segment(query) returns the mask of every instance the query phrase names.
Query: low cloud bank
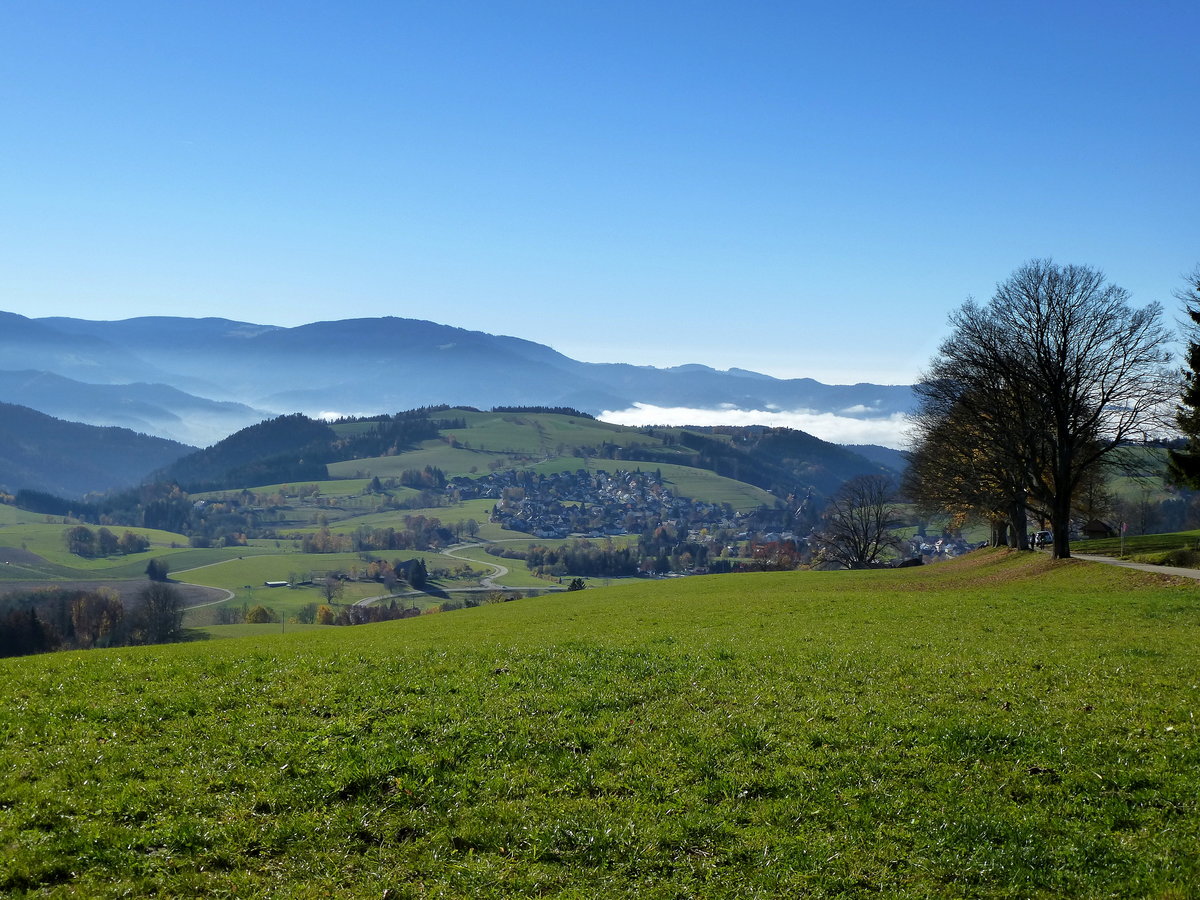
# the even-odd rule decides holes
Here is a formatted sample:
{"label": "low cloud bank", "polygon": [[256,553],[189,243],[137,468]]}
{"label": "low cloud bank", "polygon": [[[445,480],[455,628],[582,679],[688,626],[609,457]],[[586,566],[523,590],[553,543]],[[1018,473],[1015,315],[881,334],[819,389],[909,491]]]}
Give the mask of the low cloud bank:
{"label": "low cloud bank", "polygon": [[906,416],[898,413],[883,417],[863,418],[804,410],[787,411],[779,410],[699,409],[680,407],[662,407],[636,402],[633,407],[625,410],[604,411],[598,417],[601,421],[628,426],[667,425],[682,426],[744,426],[755,425],[795,428],[835,444],[872,444],[904,450],[907,445],[906,432],[908,425]]}

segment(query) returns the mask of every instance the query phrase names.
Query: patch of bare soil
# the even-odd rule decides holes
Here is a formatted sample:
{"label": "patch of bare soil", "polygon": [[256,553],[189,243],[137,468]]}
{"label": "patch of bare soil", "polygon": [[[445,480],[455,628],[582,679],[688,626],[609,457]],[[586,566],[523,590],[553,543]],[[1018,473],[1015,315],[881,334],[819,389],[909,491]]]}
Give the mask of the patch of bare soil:
{"label": "patch of bare soil", "polygon": [[9,564],[29,566],[36,565],[44,565],[47,561],[33,552],[19,548],[5,547],[0,547],[0,564]]}

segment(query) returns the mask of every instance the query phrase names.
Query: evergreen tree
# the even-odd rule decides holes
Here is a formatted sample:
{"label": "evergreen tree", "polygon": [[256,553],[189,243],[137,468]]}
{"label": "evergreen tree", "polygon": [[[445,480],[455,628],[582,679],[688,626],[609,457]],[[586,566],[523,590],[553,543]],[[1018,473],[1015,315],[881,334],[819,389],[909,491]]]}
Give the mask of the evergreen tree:
{"label": "evergreen tree", "polygon": [[1168,477],[1173,483],[1193,488],[1200,488],[1200,264],[1187,278],[1187,287],[1177,292],[1177,297],[1184,303],[1184,310],[1191,322],[1188,328],[1189,339],[1186,351],[1186,366],[1183,371],[1183,389],[1176,415],[1176,425],[1187,440],[1186,449],[1169,451]]}

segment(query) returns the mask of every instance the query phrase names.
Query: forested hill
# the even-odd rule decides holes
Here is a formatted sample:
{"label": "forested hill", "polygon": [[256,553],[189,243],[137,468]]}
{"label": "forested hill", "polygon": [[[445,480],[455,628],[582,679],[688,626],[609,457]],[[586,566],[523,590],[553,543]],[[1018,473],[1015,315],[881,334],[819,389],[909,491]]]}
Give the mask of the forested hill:
{"label": "forested hill", "polygon": [[560,458],[557,468],[571,468],[589,457],[650,465],[668,464],[702,469],[776,493],[779,497],[811,491],[825,496],[854,475],[889,471],[888,467],[863,455],[796,430],[781,428],[632,428],[600,422],[588,415],[571,409],[501,408],[487,412],[472,409],[437,407],[363,419],[347,418],[328,424],[297,414],[282,416],[245,429],[207,449],[197,451],[157,473],[157,479],[176,482],[189,491],[237,488],[288,482],[325,480],[332,465],[341,473],[401,472],[410,453],[415,469],[431,463],[450,475],[547,465]]}
{"label": "forested hill", "polygon": [[107,491],[139,484],[149,472],[172,463],[193,449],[183,444],[117,427],[101,427],[60,420],[20,405],[0,403],[0,487],[12,493],[22,489],[43,492],[69,498],[78,498],[86,493]]}
{"label": "forested hill", "polygon": [[297,414],[282,416],[243,429],[209,448],[196,451],[154,474],[155,480],[172,481],[191,491],[232,488],[296,481],[321,481],[328,478],[327,464],[343,460],[396,454],[411,448],[421,441],[437,438],[439,422],[431,420],[425,411],[414,411],[393,416],[377,416],[362,420],[349,420],[354,427],[338,431],[328,423]]}

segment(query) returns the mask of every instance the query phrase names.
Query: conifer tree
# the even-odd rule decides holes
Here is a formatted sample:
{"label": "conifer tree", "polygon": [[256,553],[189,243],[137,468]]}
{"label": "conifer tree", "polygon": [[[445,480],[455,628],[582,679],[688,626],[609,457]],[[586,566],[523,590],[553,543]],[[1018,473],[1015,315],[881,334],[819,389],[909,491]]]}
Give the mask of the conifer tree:
{"label": "conifer tree", "polygon": [[1187,441],[1186,449],[1169,451],[1169,463],[1168,476],[1173,483],[1193,488],[1200,488],[1200,264],[1187,278],[1187,286],[1175,295],[1184,303],[1184,310],[1191,323],[1187,329],[1189,337],[1186,352],[1186,365],[1183,371],[1183,389],[1176,415],[1176,424]]}

